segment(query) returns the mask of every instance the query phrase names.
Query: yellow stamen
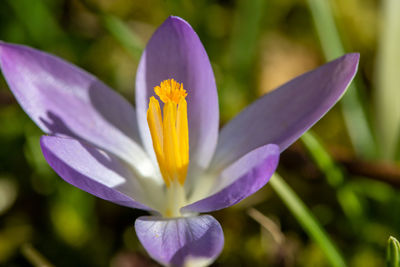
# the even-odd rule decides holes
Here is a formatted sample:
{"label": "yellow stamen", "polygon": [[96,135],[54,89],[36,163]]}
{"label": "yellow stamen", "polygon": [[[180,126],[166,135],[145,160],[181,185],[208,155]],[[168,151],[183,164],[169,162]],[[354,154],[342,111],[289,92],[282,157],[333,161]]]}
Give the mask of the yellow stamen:
{"label": "yellow stamen", "polygon": [[180,183],[183,185],[186,178],[187,169],[189,161],[189,136],[188,131],[187,108],[187,104],[186,100],[182,97],[179,102],[177,110],[177,137],[180,142],[179,149],[180,149],[179,153],[181,156],[181,161],[182,163],[177,171],[179,172],[178,177]]}
{"label": "yellow stamen", "polygon": [[178,168],[181,164],[181,157],[180,157],[178,140],[176,130],[176,105],[172,101],[168,101],[170,102],[165,103],[164,107],[163,120],[164,132],[163,130],[164,144],[163,148],[164,150],[164,161],[167,172],[169,176],[169,180],[172,181],[176,179],[178,172]]}
{"label": "yellow stamen", "polygon": [[[153,148],[155,152],[158,162],[164,162],[163,143],[163,125],[161,111],[159,103],[154,97],[150,97],[149,106],[147,113],[147,118],[153,144]],[[160,164],[160,170],[163,176],[166,177],[166,171],[163,164]],[[169,185],[169,181],[167,178],[165,181],[168,187]]]}
{"label": "yellow stamen", "polygon": [[160,85],[154,88],[155,92],[164,104],[163,111],[163,115],[161,115],[161,109],[158,101],[153,97],[150,98],[147,114],[147,119],[153,143],[153,147],[155,152],[162,176],[168,188],[177,181],[181,186],[185,182],[189,160],[189,145],[187,113],[187,103],[185,99],[187,95],[186,90],[183,89],[183,85],[172,79],[163,81]]}
{"label": "yellow stamen", "polygon": [[183,86],[184,85],[177,82],[173,79],[169,79],[162,82],[161,82],[160,86],[158,86],[154,87],[154,89],[155,93],[159,96],[160,100],[164,103],[171,101],[177,104],[178,104],[181,98],[185,98],[187,95],[186,90],[184,90]]}

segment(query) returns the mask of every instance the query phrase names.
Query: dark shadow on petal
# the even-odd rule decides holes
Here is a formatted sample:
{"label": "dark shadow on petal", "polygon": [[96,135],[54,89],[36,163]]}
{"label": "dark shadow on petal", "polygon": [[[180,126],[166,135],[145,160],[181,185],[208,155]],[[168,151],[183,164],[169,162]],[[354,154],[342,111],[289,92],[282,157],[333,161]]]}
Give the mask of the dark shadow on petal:
{"label": "dark shadow on petal", "polygon": [[127,165],[122,159],[117,163],[117,158],[110,157],[105,153],[101,153],[99,149],[88,141],[81,138],[70,129],[60,117],[50,111],[46,113],[48,119],[40,118],[40,119],[46,126],[49,130],[51,135],[53,135],[65,138],[70,138],[78,140],[81,144],[83,148],[97,160],[100,164],[113,171],[119,174],[120,176],[125,177],[127,176],[127,170],[113,168],[111,167],[115,166],[119,164]]}
{"label": "dark shadow on petal", "polygon": [[[61,118],[54,113],[48,110],[47,114],[47,118],[40,117],[41,122],[45,124],[45,125],[49,130],[49,134],[60,137],[69,138],[75,139],[79,141],[87,151],[103,165],[106,166],[111,166],[116,160],[105,156],[107,155],[100,153],[97,147],[90,142],[90,140],[86,140],[82,138],[77,134],[72,131]],[[89,149],[88,145],[93,146],[93,148]],[[111,152],[106,152],[109,153]]]}
{"label": "dark shadow on petal", "polygon": [[[128,195],[134,195],[140,199],[143,197],[138,195],[138,192],[145,193],[140,181],[144,178],[139,175],[126,163],[121,159],[118,158],[110,153],[101,153],[103,151],[93,146],[89,146],[82,141],[80,141],[83,147],[97,162],[113,172],[124,178],[124,182],[114,186],[113,189],[121,190]],[[136,193],[133,192],[136,191]]]}
{"label": "dark shadow on petal", "polygon": [[40,121],[49,129],[49,134],[57,136],[70,137],[74,138],[75,139],[80,139],[78,135],[73,132],[65,123],[60,117],[51,111],[47,111],[46,116],[47,114],[47,118],[39,117]]}
{"label": "dark shadow on petal", "polygon": [[117,93],[117,92],[109,90],[105,84],[98,80],[93,82],[90,86],[88,90],[89,98],[92,105],[98,113],[106,121],[111,125],[118,129],[126,136],[132,139],[137,143],[142,144],[141,140],[139,137],[136,115],[132,106],[129,102]]}
{"label": "dark shadow on petal", "polygon": [[100,198],[113,202],[120,205],[129,207],[142,209],[149,210],[149,208],[141,203],[137,202],[128,196],[123,193],[119,192],[100,183],[81,173],[67,165],[62,159],[57,156],[51,151],[47,149],[42,148],[44,156],[49,163],[61,178],[70,184],[80,189]]}
{"label": "dark shadow on petal", "polygon": [[[116,173],[125,178],[129,174],[127,170],[126,169],[114,168],[114,166],[120,165],[124,164],[122,160],[118,160],[115,158],[105,153],[101,153],[101,150],[93,146],[89,146],[82,141],[79,142],[81,143],[83,148],[94,158],[95,158],[97,162]],[[129,179],[124,179],[127,180]]]}

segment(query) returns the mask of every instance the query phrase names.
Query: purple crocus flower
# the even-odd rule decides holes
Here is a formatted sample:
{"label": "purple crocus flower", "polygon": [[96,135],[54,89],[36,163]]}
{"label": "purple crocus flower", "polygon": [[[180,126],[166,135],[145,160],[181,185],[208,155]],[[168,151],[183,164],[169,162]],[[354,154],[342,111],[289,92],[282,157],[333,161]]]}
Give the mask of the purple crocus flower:
{"label": "purple crocus flower", "polygon": [[198,37],[189,24],[180,18],[170,16],[156,31],[150,40],[141,58],[136,77],[136,113],[131,104],[92,75],[54,56],[20,45],[0,43],[0,58],[1,68],[9,86],[23,109],[46,134],[40,140],[44,156],[52,168],[67,182],[91,194],[120,205],[149,211],[153,216],[139,217],[134,224],[140,241],[152,258],[165,265],[180,266],[191,260],[201,260],[205,263],[211,263],[223,249],[224,238],[220,224],[211,216],[199,214],[225,208],[235,204],[258,190],[266,184],[277,167],[279,154],[297,139],[329,110],[342,95],[355,75],[359,58],[359,54],[348,54],[301,76],[262,97],[244,110],[218,133],[219,117],[217,93],[213,72],[207,55]]}

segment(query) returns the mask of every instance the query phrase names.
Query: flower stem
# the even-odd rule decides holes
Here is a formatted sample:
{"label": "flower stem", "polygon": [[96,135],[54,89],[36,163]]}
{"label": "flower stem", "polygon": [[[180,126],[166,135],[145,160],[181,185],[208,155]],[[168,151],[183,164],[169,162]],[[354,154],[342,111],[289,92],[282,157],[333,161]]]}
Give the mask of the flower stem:
{"label": "flower stem", "polygon": [[341,267],[346,266],[345,261],[336,247],[330,239],[327,233],[323,229],[312,214],[311,212],[296,194],[282,178],[276,172],[269,182],[273,189],[285,204],[304,229],[310,236],[321,248],[327,257],[333,267]]}

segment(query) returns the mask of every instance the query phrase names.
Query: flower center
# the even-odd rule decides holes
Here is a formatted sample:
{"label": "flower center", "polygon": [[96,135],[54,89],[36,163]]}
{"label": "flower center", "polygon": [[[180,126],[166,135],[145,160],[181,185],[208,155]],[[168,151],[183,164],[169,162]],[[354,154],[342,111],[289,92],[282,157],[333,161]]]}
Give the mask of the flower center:
{"label": "flower center", "polygon": [[178,203],[183,203],[185,200],[185,195],[183,190],[183,186],[186,178],[189,159],[189,142],[187,112],[187,103],[185,99],[187,95],[186,90],[183,89],[183,85],[172,79],[168,79],[160,83],[160,86],[154,87],[154,91],[164,104],[162,114],[159,102],[154,96],[150,97],[149,106],[147,113],[147,119],[151,135],[153,146],[162,176],[167,187],[169,203],[165,213],[168,217],[180,215],[179,210]]}

